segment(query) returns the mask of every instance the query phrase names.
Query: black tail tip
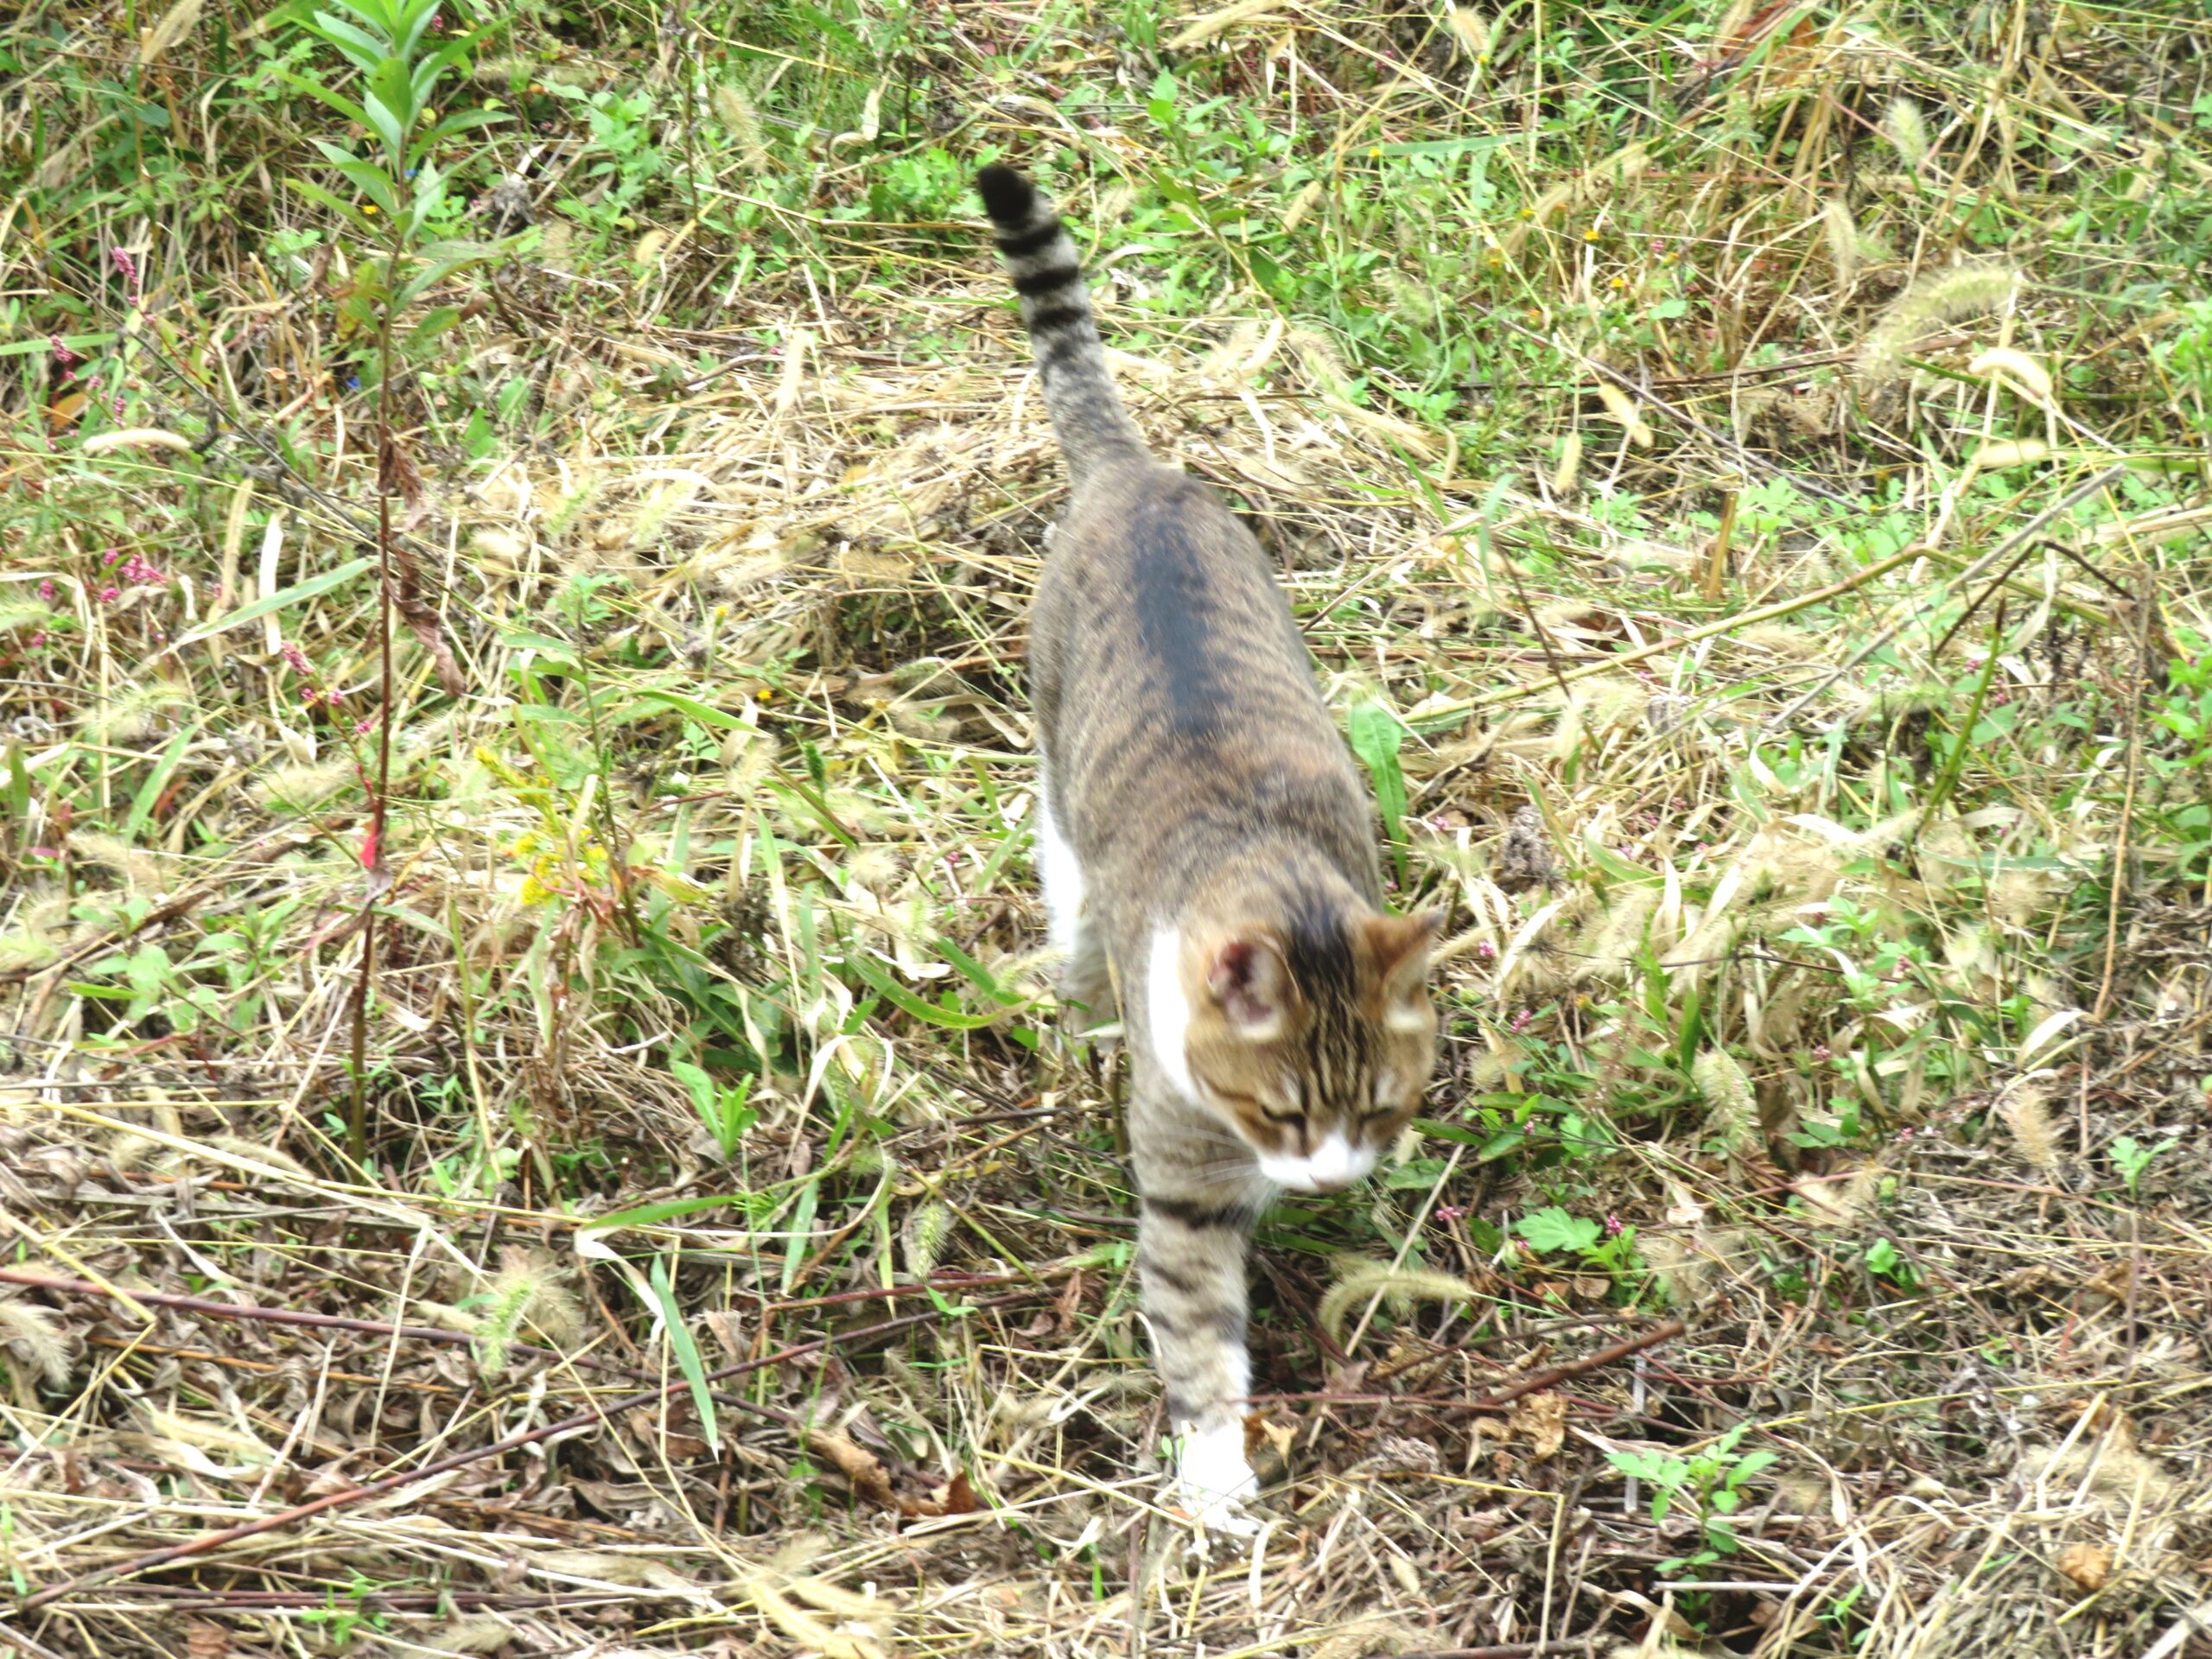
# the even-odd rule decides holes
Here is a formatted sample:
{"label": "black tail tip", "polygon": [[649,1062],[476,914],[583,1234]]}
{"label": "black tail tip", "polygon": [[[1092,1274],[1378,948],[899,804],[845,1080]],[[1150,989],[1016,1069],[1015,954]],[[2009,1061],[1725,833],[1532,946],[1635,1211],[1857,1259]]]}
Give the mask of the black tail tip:
{"label": "black tail tip", "polygon": [[1038,194],[1027,178],[1010,167],[995,163],[981,168],[976,177],[976,187],[992,220],[1003,226],[1020,227],[1028,224]]}

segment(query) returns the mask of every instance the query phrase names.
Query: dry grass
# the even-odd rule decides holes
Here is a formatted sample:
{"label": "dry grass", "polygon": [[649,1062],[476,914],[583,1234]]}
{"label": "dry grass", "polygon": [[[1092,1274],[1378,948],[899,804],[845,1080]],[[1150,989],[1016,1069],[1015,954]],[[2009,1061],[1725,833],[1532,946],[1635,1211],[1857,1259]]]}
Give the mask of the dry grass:
{"label": "dry grass", "polygon": [[[1265,204],[1329,247],[1384,254],[1326,317],[1254,277],[1241,235],[1164,231],[1123,187],[1185,176],[1141,109],[1160,53],[1001,9],[937,18],[908,45],[963,101],[950,150],[1078,149],[1070,210],[1097,243],[1122,386],[1159,450],[1232,493],[1278,553],[1335,701],[1382,700],[1404,724],[1405,881],[1453,906],[1447,1066],[1391,1179],[1263,1225],[1254,1446],[1285,1477],[1253,1553],[1202,1552],[1160,1503],[1111,1059],[1058,1033],[1028,863],[1021,615],[1061,476],[995,270],[964,227],[869,208],[870,150],[831,137],[843,72],[822,71],[811,153],[765,70],[725,97],[707,228],[677,186],[595,253],[588,215],[563,216],[454,334],[459,372],[526,379],[531,410],[473,465],[429,392],[410,440],[430,489],[404,528],[461,687],[404,633],[369,1071],[371,1157],[354,1161],[340,1120],[362,941],[365,718],[376,709],[372,603],[359,580],[222,633],[211,620],[355,556],[374,499],[331,284],[270,277],[241,222],[128,213],[100,196],[67,225],[0,213],[11,290],[71,296],[90,331],[132,319],[127,423],[220,442],[87,444],[100,410],[25,369],[6,402],[7,824],[0,1145],[0,1654],[1641,1654],[2180,1659],[2212,1653],[2211,916],[2164,671],[2209,635],[2202,395],[2162,351],[2177,316],[2132,290],[2187,254],[2057,228],[2063,212],[2212,172],[2188,116],[2202,32],[2145,16],[1996,6],[1938,27],[1735,9],[1694,41],[1602,13],[1572,65],[1535,48],[1527,13],[1343,13],[1291,1],[1179,19],[1184,69],[1287,130],[1317,179]],[[56,10],[9,37],[50,79],[0,102],[0,154],[22,155],[118,42]],[[1491,137],[1493,206],[1440,289],[1440,197],[1370,150]],[[1726,1552],[1701,1560],[1694,1503],[1654,1510],[1655,1480],[1758,1452]],[[1382,315],[1480,348],[1451,397],[1358,330]],[[671,1062],[703,1061],[752,1114],[727,1158]],[[204,22],[156,54],[180,120],[214,52]],[[684,47],[573,70],[674,98]],[[327,1498],[328,1507],[109,1582],[108,1570]],[[1044,93],[1118,84],[1110,131],[1069,124]],[[146,273],[135,306],[101,264],[119,245]],[[186,582],[119,583],[111,547]],[[1220,280],[1170,315],[1196,258]]]}

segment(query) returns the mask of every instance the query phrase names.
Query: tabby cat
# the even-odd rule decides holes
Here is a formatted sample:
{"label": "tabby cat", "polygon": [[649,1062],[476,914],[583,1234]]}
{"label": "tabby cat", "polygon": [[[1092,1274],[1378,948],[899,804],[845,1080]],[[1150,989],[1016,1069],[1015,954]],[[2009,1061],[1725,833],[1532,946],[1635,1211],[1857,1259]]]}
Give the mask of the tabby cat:
{"label": "tabby cat", "polygon": [[1258,543],[1206,486],[1154,460],[1111,383],[1074,248],[1053,204],[1018,172],[994,164],[976,178],[1030,335],[1049,413],[1071,475],[1072,498],[1045,560],[1032,614],[1028,664],[1041,755],[1035,842],[1053,943],[1065,956],[1066,995],[1095,1008],[1118,996],[1133,1071],[1128,1126],[1141,1201],[1138,1268],[1172,1432],[1182,1439],[1178,1479],[1184,1501],[1211,1523],[1236,1527],[1255,1484],[1245,1454],[1247,1241],[1252,1221],[1279,1190],[1333,1191],[1365,1176],[1408,1123],[1433,1066],[1438,1022],[1427,993],[1427,952],[1440,915],[1394,916],[1383,911],[1370,802],[1322,700],[1302,638]]}

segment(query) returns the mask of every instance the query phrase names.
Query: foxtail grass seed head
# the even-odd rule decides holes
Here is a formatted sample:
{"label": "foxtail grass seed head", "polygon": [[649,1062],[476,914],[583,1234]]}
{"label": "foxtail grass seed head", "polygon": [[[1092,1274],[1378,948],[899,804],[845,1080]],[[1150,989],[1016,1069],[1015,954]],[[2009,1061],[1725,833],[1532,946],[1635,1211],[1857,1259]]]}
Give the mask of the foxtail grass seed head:
{"label": "foxtail grass seed head", "polygon": [[1472,1287],[1463,1280],[1446,1273],[1411,1268],[1394,1268],[1386,1263],[1356,1259],[1345,1266],[1317,1308],[1319,1320],[1333,1342],[1342,1343],[1345,1315],[1356,1306],[1380,1295],[1385,1306],[1402,1314],[1417,1303],[1453,1303],[1472,1300]]}
{"label": "foxtail grass seed head", "polygon": [[1822,211],[1822,230],[1840,289],[1848,289],[1856,280],[1860,257],[1858,228],[1847,203],[1840,196],[1830,199]]}
{"label": "foxtail grass seed head", "polygon": [[935,1270],[952,1220],[951,1210],[941,1201],[931,1200],[918,1205],[910,1217],[903,1232],[904,1254],[909,1276],[918,1281],[925,1279]]}
{"label": "foxtail grass seed head", "polygon": [[2037,1077],[2023,1077],[2005,1090],[1998,1111],[2023,1159],[2036,1169],[2047,1171],[2056,1167],[2060,1155],[2057,1133],[2049,1109],[2047,1085]]}
{"label": "foxtail grass seed head", "polygon": [[1489,22],[1480,12],[1468,7],[1452,6],[1447,12],[1448,27],[1467,54],[1478,64],[1486,63],[1491,52],[1491,31]]}
{"label": "foxtail grass seed head", "polygon": [[1584,451],[1584,442],[1581,432],[1578,429],[1568,433],[1562,445],[1552,480],[1552,487],[1555,495],[1565,498],[1573,494],[1578,484]]}
{"label": "foxtail grass seed head", "polygon": [[1856,372],[1862,385],[1870,389],[1889,384],[1903,372],[1910,348],[1933,328],[1967,317],[1995,311],[2009,302],[2019,283],[2021,272],[2010,264],[1990,262],[1962,265],[1924,275],[1892,302],[1860,346]]}
{"label": "foxtail grass seed head", "polygon": [[2012,346],[1999,346],[1986,349],[1968,366],[1968,372],[1979,378],[1996,380],[2006,385],[2033,404],[2046,404],[2051,401],[2055,389],[2051,375],[2041,362],[2027,353]]}
{"label": "foxtail grass seed head", "polygon": [[1323,194],[1324,184],[1319,180],[1309,182],[1302,188],[1285,211],[1281,227],[1286,232],[1295,230],[1306,218]]}
{"label": "foxtail grass seed head", "polygon": [[1930,153],[1931,146],[1923,114],[1917,104],[1909,98],[1900,97],[1892,101],[1885,114],[1881,127],[1882,134],[1910,169],[1917,171]]}
{"label": "foxtail grass seed head", "polygon": [[1166,42],[1167,49],[1173,52],[1186,51],[1219,36],[1239,23],[1262,16],[1278,9],[1282,0],[1233,0],[1231,3],[1192,20]]}
{"label": "foxtail grass seed head", "polygon": [[764,140],[762,127],[756,108],[742,88],[731,82],[715,86],[709,99],[717,116],[736,142],[739,156],[746,167],[756,173],[766,169],[771,159]]}
{"label": "foxtail grass seed head", "polygon": [[537,1252],[512,1249],[507,1251],[475,1332],[475,1351],[480,1368],[488,1377],[504,1373],[514,1340],[526,1321],[556,1342],[571,1340],[581,1333],[584,1325],[577,1302],[559,1281],[551,1262]]}
{"label": "foxtail grass seed head", "polygon": [[1980,447],[1970,459],[1974,470],[1985,472],[1999,471],[2037,464],[2048,459],[2052,453],[2049,444],[2038,439],[1997,440]]}
{"label": "foxtail grass seed head", "polygon": [[53,1313],[16,1295],[0,1297],[0,1351],[29,1365],[51,1387],[59,1388],[68,1381],[70,1370],[68,1345]]}
{"label": "foxtail grass seed head", "polygon": [[1758,1132],[1758,1113],[1752,1085],[1742,1065],[1723,1048],[1714,1047],[1701,1052],[1692,1064],[1692,1079],[1707,1106],[1707,1125],[1714,1140],[1727,1150],[1738,1150],[1750,1144]]}

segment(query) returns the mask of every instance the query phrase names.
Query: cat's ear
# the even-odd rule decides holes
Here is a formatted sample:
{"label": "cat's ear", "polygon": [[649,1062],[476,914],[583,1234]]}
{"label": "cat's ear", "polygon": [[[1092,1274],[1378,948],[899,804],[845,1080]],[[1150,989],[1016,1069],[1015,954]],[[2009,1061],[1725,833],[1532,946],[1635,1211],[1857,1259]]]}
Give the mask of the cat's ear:
{"label": "cat's ear", "polygon": [[1206,963],[1206,988],[1231,1028],[1239,1035],[1255,1042],[1268,1041],[1281,1035],[1287,1026],[1294,990],[1286,960],[1274,940],[1260,931],[1248,931],[1230,934],[1213,946]]}
{"label": "cat's ear", "polygon": [[1415,1004],[1427,977],[1430,949],[1446,917],[1443,910],[1433,909],[1404,916],[1376,915],[1364,922],[1368,945],[1382,988],[1386,1018],[1402,1013],[1409,1015],[1411,1026],[1426,1026],[1428,1015]]}

